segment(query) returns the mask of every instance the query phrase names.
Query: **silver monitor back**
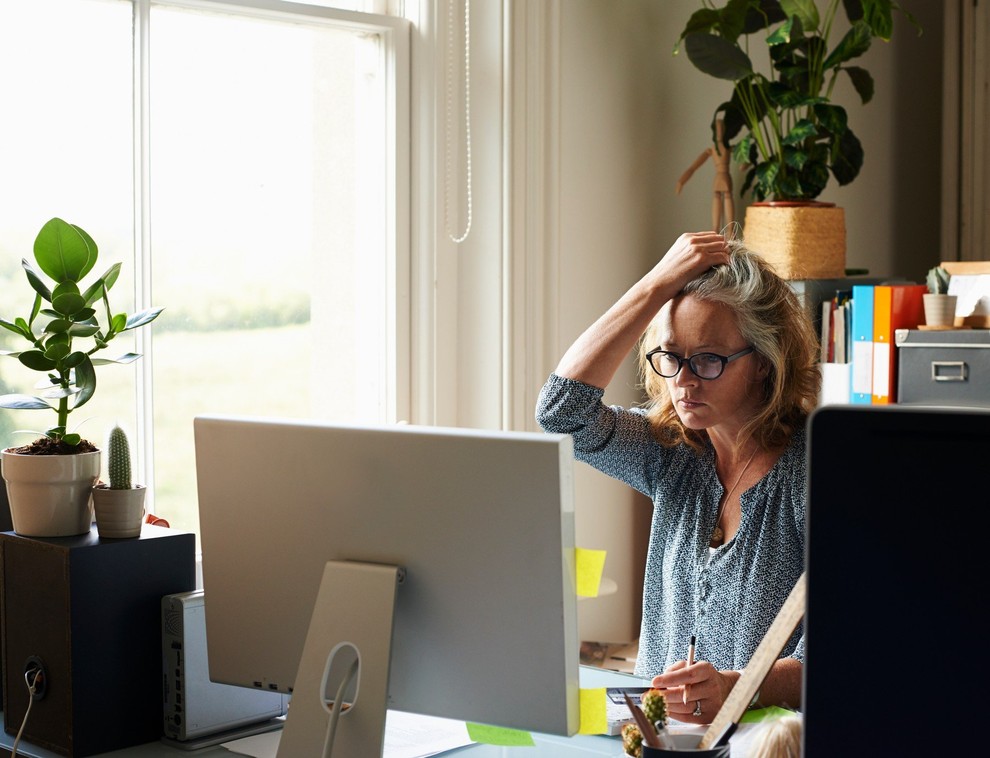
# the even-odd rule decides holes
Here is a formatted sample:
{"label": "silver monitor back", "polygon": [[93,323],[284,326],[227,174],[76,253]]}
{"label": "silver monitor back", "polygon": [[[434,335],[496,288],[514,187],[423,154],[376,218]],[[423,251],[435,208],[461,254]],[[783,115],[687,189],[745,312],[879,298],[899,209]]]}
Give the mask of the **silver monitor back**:
{"label": "silver monitor back", "polygon": [[577,730],[578,669],[572,477],[573,456],[570,436],[406,425],[346,426],[313,421],[213,416],[199,416],[194,421],[210,678],[223,683],[291,692],[324,566],[329,559],[398,565],[406,572],[397,592],[389,685],[389,708],[550,733],[571,734]]}

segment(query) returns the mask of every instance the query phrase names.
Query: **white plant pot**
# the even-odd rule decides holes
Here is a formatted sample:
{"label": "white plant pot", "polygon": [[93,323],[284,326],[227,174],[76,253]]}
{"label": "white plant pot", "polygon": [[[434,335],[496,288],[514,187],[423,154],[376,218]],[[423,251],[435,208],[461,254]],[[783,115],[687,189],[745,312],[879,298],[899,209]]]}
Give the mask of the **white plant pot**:
{"label": "white plant pot", "polygon": [[62,455],[38,455],[20,454],[4,450],[0,459],[0,469],[6,484],[13,528],[18,535],[38,537],[61,537],[89,533],[93,520],[92,487],[99,477],[101,466],[100,451]]}
{"label": "white plant pot", "polygon": [[142,485],[136,485],[132,488],[115,490],[106,485],[101,484],[93,487],[92,491],[96,523],[100,538],[131,538],[140,536],[145,512],[145,500],[146,488]]}
{"label": "white plant pot", "polygon": [[955,316],[957,300],[957,295],[925,293],[923,297],[923,303],[926,326],[953,326],[955,322]]}

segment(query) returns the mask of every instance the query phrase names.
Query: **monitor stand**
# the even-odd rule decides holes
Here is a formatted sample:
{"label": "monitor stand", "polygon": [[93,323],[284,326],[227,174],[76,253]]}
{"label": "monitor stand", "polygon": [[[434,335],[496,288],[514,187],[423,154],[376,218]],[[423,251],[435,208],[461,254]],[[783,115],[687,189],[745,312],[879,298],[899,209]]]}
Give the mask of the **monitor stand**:
{"label": "monitor stand", "polygon": [[[403,570],[396,566],[332,560],[326,564],[305,642],[276,758],[324,755],[324,744],[332,738],[334,758],[365,758],[382,755],[387,708],[388,683],[396,590],[403,577]],[[328,734],[334,700],[342,687],[344,707],[334,725],[334,734]],[[356,659],[358,671],[352,683],[347,684],[348,670]]]}

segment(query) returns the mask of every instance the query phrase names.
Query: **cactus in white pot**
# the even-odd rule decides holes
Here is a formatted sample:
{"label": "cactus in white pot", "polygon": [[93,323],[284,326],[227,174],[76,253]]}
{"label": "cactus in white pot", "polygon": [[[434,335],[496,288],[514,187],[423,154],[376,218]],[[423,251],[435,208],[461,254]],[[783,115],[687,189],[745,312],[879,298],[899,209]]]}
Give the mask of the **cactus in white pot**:
{"label": "cactus in white pot", "polygon": [[96,524],[101,538],[128,538],[140,536],[145,511],[144,502],[146,491],[145,486],[132,484],[131,457],[129,442],[126,434],[119,424],[115,424],[108,434],[106,449],[109,484],[99,483],[93,487],[93,499]]}
{"label": "cactus in white pot", "polygon": [[931,329],[952,329],[955,324],[955,314],[957,302],[957,295],[949,294],[950,273],[943,266],[935,266],[929,270],[926,276],[926,282],[929,292],[923,295],[923,305],[925,317],[925,327]]}
{"label": "cactus in white pot", "polygon": [[131,460],[129,444],[125,431],[118,424],[113,427],[108,435],[107,446],[109,488],[115,490],[122,490],[131,489]]}

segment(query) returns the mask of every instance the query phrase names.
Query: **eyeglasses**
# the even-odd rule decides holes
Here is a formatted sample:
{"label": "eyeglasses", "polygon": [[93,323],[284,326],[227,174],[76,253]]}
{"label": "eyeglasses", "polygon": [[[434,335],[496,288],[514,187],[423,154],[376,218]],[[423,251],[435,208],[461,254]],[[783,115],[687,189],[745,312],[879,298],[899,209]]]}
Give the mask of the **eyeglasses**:
{"label": "eyeglasses", "polygon": [[727,364],[737,359],[754,352],[754,348],[750,346],[729,356],[723,356],[718,354],[707,352],[696,353],[688,357],[682,357],[676,354],[658,348],[647,353],[646,357],[653,370],[659,375],[666,378],[671,378],[677,375],[685,363],[696,376],[705,380],[713,380],[721,376]]}

